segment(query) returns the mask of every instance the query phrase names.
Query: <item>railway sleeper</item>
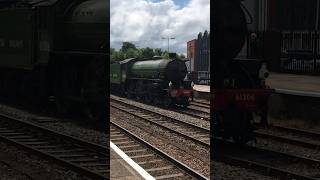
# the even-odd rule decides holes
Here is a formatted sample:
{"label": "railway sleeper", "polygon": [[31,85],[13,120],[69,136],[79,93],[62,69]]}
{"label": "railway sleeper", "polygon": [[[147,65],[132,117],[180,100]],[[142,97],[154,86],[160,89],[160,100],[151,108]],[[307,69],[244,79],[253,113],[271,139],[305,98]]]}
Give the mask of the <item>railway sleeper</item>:
{"label": "railway sleeper", "polygon": [[132,150],[124,152],[126,153],[126,154],[140,152],[145,152],[148,150],[144,149],[138,149],[136,150]]}
{"label": "railway sleeper", "polygon": [[132,141],[126,141],[122,142],[118,142],[117,143],[116,142],[117,146],[122,147],[128,145],[134,144],[134,142]]}
{"label": "railway sleeper", "polygon": [[126,154],[130,157],[142,156],[148,154],[153,153],[151,152],[150,152],[146,150],[144,151],[129,152],[127,150]]}
{"label": "railway sleeper", "polygon": [[123,150],[121,151],[124,151],[136,149],[142,146],[135,144],[133,145],[121,146],[117,146],[121,149]]}
{"label": "railway sleeper", "polygon": [[[34,139],[34,137],[33,136],[19,135],[17,136],[9,136],[10,139],[18,140],[29,139]],[[40,139],[35,139],[38,140]]]}
{"label": "railway sleeper", "polygon": [[113,138],[117,138],[126,137],[122,134],[116,134],[110,133],[112,137],[110,137],[111,142],[113,139]]}
{"label": "railway sleeper", "polygon": [[38,141],[45,142],[39,139],[35,139],[31,138],[33,139],[23,138],[12,138],[12,139],[23,143],[26,142],[40,142]]}
{"label": "railway sleeper", "polygon": [[52,150],[46,151],[47,153],[54,154],[58,154],[73,153],[78,153],[85,152],[88,150],[80,149],[76,150],[78,149],[73,149],[71,150]]}
{"label": "railway sleeper", "polygon": [[23,142],[23,144],[30,146],[38,146],[47,145],[50,143],[46,142]]}
{"label": "railway sleeper", "polygon": [[127,140],[129,139],[123,136],[118,136],[120,137],[114,138],[115,137],[111,138],[111,141],[118,141]]}
{"label": "railway sleeper", "polygon": [[105,162],[104,160],[100,159],[85,158],[78,158],[80,159],[76,159],[70,160],[70,162],[77,163],[91,163],[89,162],[94,163],[92,162],[96,163],[103,162],[104,161],[105,164],[107,161],[107,159],[105,159]]}
{"label": "railway sleeper", "polygon": [[[64,159],[70,159],[77,158],[90,157],[88,155],[80,154],[60,154],[62,155],[57,155],[57,157]],[[96,158],[91,158],[94,159]]]}
{"label": "railway sleeper", "polygon": [[169,165],[165,166],[159,167],[146,168],[145,170],[150,173],[150,172],[165,171],[170,170],[168,169],[173,169],[173,166]]}
{"label": "railway sleeper", "polygon": [[154,168],[146,169],[146,171],[154,177],[166,175],[176,174],[181,173],[180,170],[179,170],[175,168],[172,167],[174,166],[164,166],[166,167]]}
{"label": "railway sleeper", "polygon": [[142,155],[133,157],[130,158],[139,164],[140,161],[148,161],[155,160],[157,157],[154,156],[154,154],[150,154],[146,155]]}
{"label": "railway sleeper", "polygon": [[163,162],[163,160],[159,159],[154,159],[156,160],[144,161],[140,161],[139,164],[140,165],[142,166],[147,165],[150,163],[158,163],[156,164]]}
{"label": "railway sleeper", "polygon": [[103,163],[79,163],[79,165],[86,167],[105,167],[103,168],[107,167],[107,164]]}
{"label": "railway sleeper", "polygon": [[181,177],[185,178],[186,175],[182,173],[178,173],[174,174],[164,175],[157,176],[154,178],[158,180],[165,179],[175,179],[179,177]]}

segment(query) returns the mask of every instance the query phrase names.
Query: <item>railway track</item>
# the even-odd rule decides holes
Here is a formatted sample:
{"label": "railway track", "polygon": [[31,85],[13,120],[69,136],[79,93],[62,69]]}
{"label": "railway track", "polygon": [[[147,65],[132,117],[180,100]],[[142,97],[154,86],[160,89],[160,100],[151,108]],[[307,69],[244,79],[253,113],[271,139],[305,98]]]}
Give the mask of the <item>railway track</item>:
{"label": "railway track", "polygon": [[273,125],[269,127],[272,129],[273,129],[281,131],[288,133],[297,134],[297,135],[306,136],[311,138],[315,138],[320,139],[320,133],[316,132],[313,132],[305,130],[295,128],[285,127],[277,125]]}
{"label": "railway track", "polygon": [[206,105],[210,106],[210,101],[208,100],[198,99],[194,99],[193,102],[200,104]]}
{"label": "railway track", "polygon": [[156,147],[143,140],[114,122],[111,122],[110,133],[110,140],[115,144],[130,157],[139,165],[144,169],[152,176],[156,179],[201,179],[208,179],[202,175],[198,173],[181,162],[162,151]]}
{"label": "railway track", "polygon": [[177,112],[191,116],[196,118],[205,120],[209,121],[210,119],[210,103],[205,101],[195,100],[191,102],[190,101],[190,106],[189,106],[185,109],[180,108],[176,109]]}
{"label": "railway track", "polygon": [[193,100],[195,101],[193,101],[189,104],[191,105],[202,108],[210,109],[210,103],[208,102]]}
{"label": "railway track", "polygon": [[[258,139],[259,143],[259,139],[263,139],[275,141],[279,142],[283,144],[288,144],[304,148],[307,148],[311,150],[319,150],[320,148],[320,134],[316,132],[312,132],[304,130],[298,129],[279,126],[271,126],[267,129],[262,129],[255,131],[255,135]],[[310,156],[310,154],[307,155]]]}
{"label": "railway track", "polygon": [[175,111],[183,114],[188,115],[195,118],[204,120],[209,121],[210,119],[210,113],[206,111],[190,107],[188,107],[185,109],[179,108],[175,109]]}
{"label": "railway track", "polygon": [[[227,163],[255,170],[260,172],[263,174],[274,176],[281,179],[296,179],[315,180],[320,178],[320,161],[312,159],[278,152],[254,147],[250,146],[240,146],[236,144],[218,139],[214,139],[215,151],[213,159]],[[299,172],[296,171],[299,170]]]}
{"label": "railway track", "polygon": [[305,148],[314,149],[314,150],[319,149],[320,149],[320,134],[315,132],[311,132],[303,130],[297,129],[278,126],[270,126],[270,128],[268,129],[264,129],[256,131],[255,132],[256,137],[259,138],[268,139],[280,142],[298,146]]}
{"label": "railway track", "polygon": [[169,131],[172,133],[176,134],[180,137],[182,137],[203,146],[208,149],[210,148],[210,130],[190,123],[186,122],[161,114],[157,112],[141,108],[125,102],[114,99],[111,99],[110,106],[124,112],[134,116],[147,122],[153,124]]}
{"label": "railway track", "polygon": [[[199,101],[192,101],[190,105],[192,106],[185,108],[177,107],[173,110],[179,113],[187,115],[195,118],[204,120],[209,121],[210,119],[210,105],[205,102]],[[172,110],[172,108],[171,108],[167,110]],[[202,108],[203,110],[200,109]],[[192,107],[193,106],[195,107]]]}
{"label": "railway track", "polygon": [[109,169],[108,165],[109,157],[109,147],[103,146],[86,141],[63,134],[63,133],[54,131],[30,122],[25,122],[15,118],[0,114],[0,139],[5,142],[19,147],[30,153],[41,156],[47,160],[51,161],[76,172],[91,179],[108,179],[109,175]]}

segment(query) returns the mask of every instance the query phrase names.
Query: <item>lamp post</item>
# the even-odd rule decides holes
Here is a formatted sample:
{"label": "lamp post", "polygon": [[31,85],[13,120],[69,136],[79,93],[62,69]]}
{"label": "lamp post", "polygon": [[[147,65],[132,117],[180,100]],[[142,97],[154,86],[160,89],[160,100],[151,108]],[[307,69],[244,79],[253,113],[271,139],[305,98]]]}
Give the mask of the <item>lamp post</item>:
{"label": "lamp post", "polygon": [[168,45],[168,54],[169,52],[169,44],[170,38],[172,40],[176,38],[173,37],[162,37],[162,39],[167,39]]}

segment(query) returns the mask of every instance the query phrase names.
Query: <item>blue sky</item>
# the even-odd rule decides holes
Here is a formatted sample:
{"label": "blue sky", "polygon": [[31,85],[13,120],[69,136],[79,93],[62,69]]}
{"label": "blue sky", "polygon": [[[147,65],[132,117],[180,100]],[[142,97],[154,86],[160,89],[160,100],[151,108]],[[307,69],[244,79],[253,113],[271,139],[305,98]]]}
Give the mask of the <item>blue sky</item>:
{"label": "blue sky", "polygon": [[175,4],[181,7],[183,7],[187,5],[189,1],[190,0],[174,0]]}
{"label": "blue sky", "polygon": [[[181,8],[185,7],[190,1],[191,0],[173,0],[175,4]],[[150,0],[153,2],[160,2],[165,0]]]}
{"label": "blue sky", "polygon": [[114,48],[119,49],[124,41],[131,42],[140,48],[148,47],[155,48],[168,49],[167,41],[162,39],[162,37],[173,37],[176,39],[170,41],[170,51],[185,54],[187,50],[187,42],[193,39],[197,38],[198,33],[206,30],[210,31],[210,0],[110,0],[111,10],[111,24],[110,45]]}

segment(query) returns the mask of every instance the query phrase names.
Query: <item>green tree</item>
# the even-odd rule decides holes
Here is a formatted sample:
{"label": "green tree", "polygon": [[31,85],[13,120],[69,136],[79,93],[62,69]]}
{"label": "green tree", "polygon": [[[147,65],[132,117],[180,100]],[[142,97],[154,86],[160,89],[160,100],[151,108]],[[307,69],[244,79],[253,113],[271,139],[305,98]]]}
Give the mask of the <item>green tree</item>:
{"label": "green tree", "polygon": [[166,51],[162,52],[162,55],[160,55],[164,58],[168,59],[169,57],[169,53]]}
{"label": "green tree", "polygon": [[155,54],[152,48],[146,47],[148,48],[141,48],[139,52],[139,58],[153,58],[151,57],[155,56]]}
{"label": "green tree", "polygon": [[162,56],[163,50],[162,52],[161,48],[155,48],[154,50],[154,54],[157,56]]}
{"label": "green tree", "polygon": [[124,53],[120,51],[114,51],[111,55],[111,62],[120,61],[125,59]]}
{"label": "green tree", "polygon": [[110,48],[110,63],[114,62],[113,56],[116,51],[114,48]]}
{"label": "green tree", "polygon": [[123,42],[122,46],[120,50],[120,51],[125,52],[126,52],[130,49],[137,49],[135,45],[133,43],[127,42]]}
{"label": "green tree", "polygon": [[[139,58],[143,59],[146,58],[151,58],[155,56],[161,56],[165,58],[169,58],[169,53],[166,51],[162,51],[161,48],[156,48],[154,49],[149,47],[143,48],[136,48],[136,47],[133,43],[127,42],[123,42],[123,44],[120,50],[117,51],[116,49],[112,48],[110,48],[110,62],[121,61],[125,59],[132,58]],[[185,57],[183,54],[179,55],[176,54],[176,58],[179,59],[185,59]]]}
{"label": "green tree", "polygon": [[130,48],[124,53],[125,55],[125,59],[132,58],[137,58],[139,54],[139,51],[136,49]]}

